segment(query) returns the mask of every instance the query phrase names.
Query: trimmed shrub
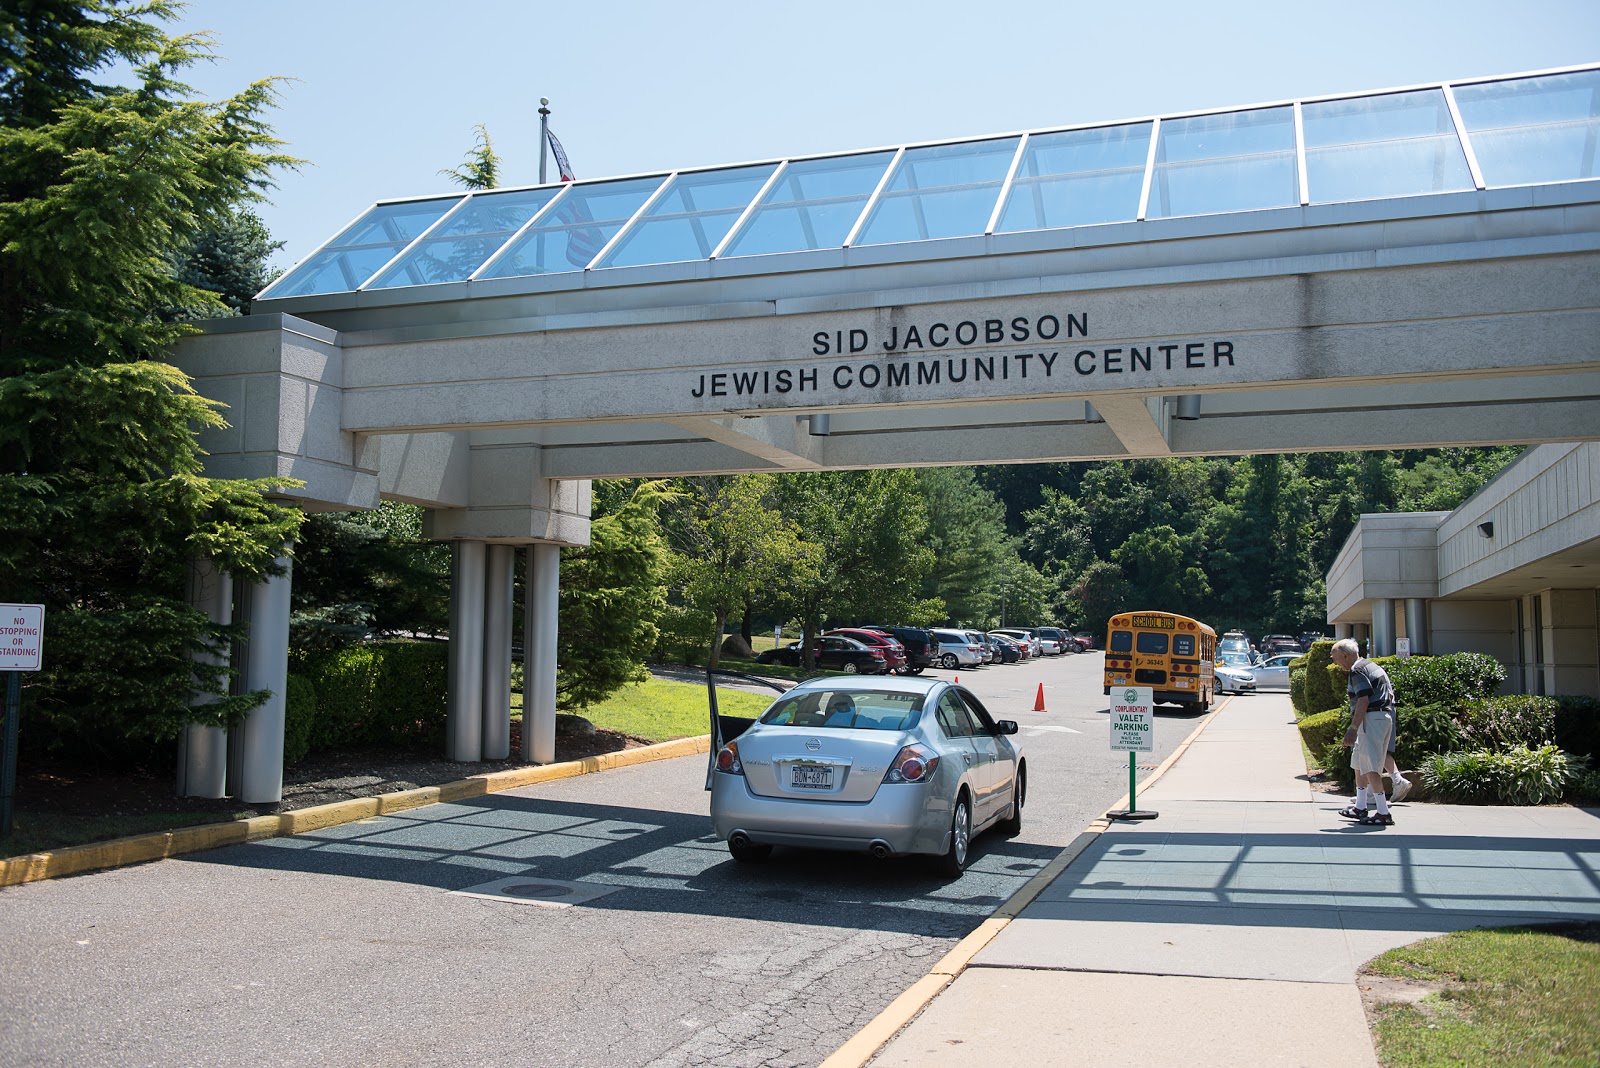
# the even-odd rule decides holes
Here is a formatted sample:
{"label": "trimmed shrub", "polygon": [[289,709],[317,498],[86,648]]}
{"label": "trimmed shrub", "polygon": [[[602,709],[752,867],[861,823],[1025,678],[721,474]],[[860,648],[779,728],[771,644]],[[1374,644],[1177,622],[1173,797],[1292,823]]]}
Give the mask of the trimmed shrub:
{"label": "trimmed shrub", "polygon": [[311,681],[300,675],[289,674],[286,681],[285,702],[285,720],[284,763],[286,767],[294,765],[310,751],[315,723],[317,699],[315,686]]}
{"label": "trimmed shrub", "polygon": [[1324,762],[1326,751],[1340,740],[1340,710],[1333,709],[1305,717],[1298,722],[1298,728],[1307,747],[1314,759]]}
{"label": "trimmed shrub", "polygon": [[1345,687],[1342,674],[1332,665],[1330,653],[1334,643],[1330,641],[1318,641],[1313,643],[1305,658],[1304,706],[1307,714],[1313,714],[1337,707],[1344,703]]}
{"label": "trimmed shrub", "polygon": [[1483,698],[1467,702],[1460,710],[1458,720],[1464,742],[1459,748],[1504,752],[1520,747],[1534,749],[1554,743],[1557,702],[1551,698],[1520,694]]}
{"label": "trimmed shrub", "polygon": [[315,689],[316,703],[307,751],[347,745],[419,745],[443,740],[447,715],[448,644],[440,642],[398,640],[356,645],[304,659],[302,671]]}
{"label": "trimmed shrub", "polygon": [[1395,689],[1397,702],[1403,705],[1449,704],[1458,706],[1469,700],[1494,696],[1505,677],[1505,670],[1493,657],[1479,653],[1454,653],[1440,656],[1415,656],[1404,658],[1381,658],[1375,661],[1388,673]]}
{"label": "trimmed shrub", "polygon": [[1592,761],[1600,761],[1600,701],[1586,695],[1561,695],[1554,698],[1557,703],[1555,719],[1555,742],[1570,754],[1588,757]]}
{"label": "trimmed shrub", "polygon": [[1289,667],[1290,693],[1291,704],[1298,717],[1304,717],[1307,713],[1305,688],[1306,670],[1304,663],[1304,657],[1291,662]]}
{"label": "trimmed shrub", "polygon": [[1417,707],[1402,706],[1397,710],[1396,739],[1396,762],[1403,769],[1420,768],[1434,754],[1456,751],[1469,747],[1449,705],[1434,704]]}
{"label": "trimmed shrub", "polygon": [[1533,749],[1518,747],[1506,752],[1479,750],[1437,754],[1429,759],[1423,768],[1424,782],[1429,792],[1449,801],[1468,803],[1498,803],[1516,805],[1538,805],[1561,800],[1575,767],[1558,747],[1551,745]]}
{"label": "trimmed shrub", "polygon": [[713,618],[710,614],[668,604],[657,621],[658,635],[652,654],[653,659],[664,663],[694,666],[706,664]]}
{"label": "trimmed shrub", "polygon": [[1600,803],[1600,769],[1587,768],[1569,779],[1567,795],[1570,799],[1595,803]]}

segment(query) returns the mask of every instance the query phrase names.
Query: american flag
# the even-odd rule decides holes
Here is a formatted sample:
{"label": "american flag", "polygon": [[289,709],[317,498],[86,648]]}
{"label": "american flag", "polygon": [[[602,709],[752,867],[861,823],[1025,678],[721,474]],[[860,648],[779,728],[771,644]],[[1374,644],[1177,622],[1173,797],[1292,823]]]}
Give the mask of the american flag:
{"label": "american flag", "polygon": [[[599,253],[607,241],[604,233],[593,225],[593,218],[583,200],[572,201],[571,197],[582,195],[575,192],[557,213],[561,222],[571,227],[567,232],[568,238],[565,254],[567,260],[575,266],[586,267]],[[559,180],[563,182],[573,182],[576,176],[560,142],[547,127],[546,137],[558,170]]]}

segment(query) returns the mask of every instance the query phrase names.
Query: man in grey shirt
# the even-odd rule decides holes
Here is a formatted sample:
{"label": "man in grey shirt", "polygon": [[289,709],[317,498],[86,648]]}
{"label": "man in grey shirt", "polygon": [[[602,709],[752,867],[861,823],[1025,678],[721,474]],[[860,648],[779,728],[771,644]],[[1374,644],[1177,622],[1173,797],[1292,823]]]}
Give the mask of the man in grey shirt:
{"label": "man in grey shirt", "polygon": [[[1352,766],[1357,775],[1358,792],[1355,804],[1341,814],[1355,818],[1365,826],[1389,826],[1393,823],[1382,781],[1388,744],[1394,730],[1395,703],[1392,683],[1381,667],[1359,656],[1359,646],[1350,638],[1335,643],[1331,651],[1332,661],[1348,675],[1347,690],[1353,722],[1342,743],[1352,747]],[[1377,811],[1367,811],[1369,801]]]}

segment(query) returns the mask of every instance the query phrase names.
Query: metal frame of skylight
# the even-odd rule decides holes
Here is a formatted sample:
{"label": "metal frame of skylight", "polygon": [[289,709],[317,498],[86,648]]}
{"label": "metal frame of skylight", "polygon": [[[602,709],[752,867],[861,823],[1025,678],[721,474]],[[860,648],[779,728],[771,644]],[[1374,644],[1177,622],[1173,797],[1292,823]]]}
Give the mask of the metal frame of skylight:
{"label": "metal frame of skylight", "polygon": [[645,213],[665,196],[679,178],[679,172],[673,171],[668,175],[623,224],[612,237],[582,269],[587,272],[596,268],[631,231]]}
{"label": "metal frame of skylight", "polygon": [[[572,190],[574,183],[569,182],[563,184],[553,197],[520,227],[476,269],[467,277],[467,281],[476,281],[500,259],[528,230],[534,226],[559,204],[565,200]],[[537,186],[528,188],[543,188]]]}
{"label": "metal frame of skylight", "polygon": [[474,198],[476,191],[468,191],[456,204],[445,212],[369,276],[356,288],[357,292],[364,291],[392,267],[447,221],[466,207]]}
{"label": "metal frame of skylight", "polygon": [[729,245],[740,233],[775,185],[788,170],[790,165],[788,159],[779,162],[752,199],[745,207],[728,232],[712,251],[707,260],[713,261],[719,258]]}
{"label": "metal frame of skylight", "polygon": [[[1394,94],[1435,90],[1444,92],[1477,189],[1486,189],[1471,141],[1454,98],[1453,87],[1503,83],[1600,70],[1600,62],[1504,74],[1479,76],[1352,92],[1341,92],[1250,104],[1207,108],[1109,121],[1099,121],[849,150],[701,166],[665,172],[653,171],[560,183],[566,188],[465,280],[478,280],[530,226],[575,187],[652,178],[662,178],[661,192],[668,180],[680,176],[766,165],[787,169],[791,164],[828,159],[844,159],[884,152],[894,153],[878,184],[840,248],[852,248],[908,151],[1017,137],[1025,141],[1032,136],[1151,123],[1151,141],[1143,180],[1138,214],[1131,221],[1147,221],[1149,193],[1162,121],[1289,107],[1295,110],[1297,138],[1296,153],[1301,175],[1301,206],[1310,203],[1304,177],[1305,155],[1300,125],[1300,110],[1304,104],[1365,99]],[[333,240],[370,211],[383,206],[457,197],[470,198],[470,193],[389,198],[375,201],[263,290],[257,299],[273,299],[272,290],[332,244]],[[742,228],[770,186],[771,182],[752,200],[721,245],[706,259],[715,259]],[[559,183],[549,182],[495,189],[499,193],[541,189]],[[997,198],[997,210],[1002,210],[1010,182],[1010,175]],[[592,270],[596,260],[581,270]],[[990,224],[998,225],[992,211]]]}

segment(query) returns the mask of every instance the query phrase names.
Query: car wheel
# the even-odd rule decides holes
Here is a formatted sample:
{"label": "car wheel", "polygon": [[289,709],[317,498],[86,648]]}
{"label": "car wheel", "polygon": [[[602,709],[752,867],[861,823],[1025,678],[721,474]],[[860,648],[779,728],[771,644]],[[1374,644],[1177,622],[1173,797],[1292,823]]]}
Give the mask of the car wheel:
{"label": "car wheel", "polygon": [[923,667],[917,667],[913,668],[902,669],[907,673],[914,676],[922,673],[924,669]]}
{"label": "car wheel", "polygon": [[756,863],[764,861],[770,857],[773,847],[769,844],[763,844],[746,841],[738,843],[730,839],[728,846],[729,852],[735,861],[743,863]]}
{"label": "car wheel", "polygon": [[939,867],[946,875],[959,876],[964,870],[968,861],[971,839],[971,823],[968,796],[963,792],[958,798],[954,810],[948,848],[939,860]]}
{"label": "car wheel", "polygon": [[1013,838],[1020,834],[1022,827],[1022,812],[1026,797],[1026,765],[1024,761],[1018,765],[1015,779],[1012,815],[996,824],[1004,837]]}
{"label": "car wheel", "polygon": [[853,674],[857,673],[859,670],[858,666],[853,662],[848,662],[848,661],[843,664],[841,669],[846,673]]}
{"label": "car wheel", "polygon": [[959,663],[955,655],[947,653],[942,655],[940,659],[941,667],[948,670],[953,670],[959,667]]}

